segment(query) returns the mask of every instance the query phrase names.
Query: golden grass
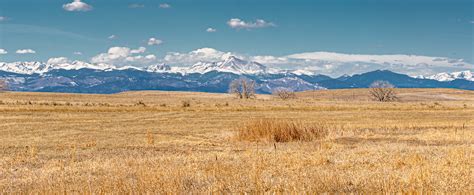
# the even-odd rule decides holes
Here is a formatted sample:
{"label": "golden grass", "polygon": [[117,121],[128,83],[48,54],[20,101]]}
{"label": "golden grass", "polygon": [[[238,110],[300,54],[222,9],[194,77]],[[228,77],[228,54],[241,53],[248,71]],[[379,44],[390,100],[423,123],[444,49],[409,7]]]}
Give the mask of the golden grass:
{"label": "golden grass", "polygon": [[255,120],[242,125],[238,130],[237,139],[245,141],[264,141],[279,142],[302,141],[308,141],[317,140],[323,138],[328,134],[328,130],[326,126],[322,124],[315,125],[311,125],[305,124],[301,122],[295,121],[272,119],[262,119],[258,120]]}
{"label": "golden grass", "polygon": [[[198,193],[236,193],[240,192],[257,193],[305,193],[339,192],[354,193],[468,193],[474,192],[474,91],[439,89],[397,89],[401,101],[390,103],[368,101],[367,89],[352,90],[333,90],[298,93],[298,98],[285,101],[266,95],[259,95],[255,100],[239,100],[226,94],[191,93],[187,92],[132,92],[110,95],[61,94],[53,93],[0,93],[0,183],[0,194],[11,193]],[[235,130],[265,118],[277,121],[284,125],[296,123],[301,127],[310,127],[324,124],[328,132],[324,137],[305,141],[276,142],[264,137],[262,142],[234,139],[240,135]],[[189,101],[191,107],[183,107],[182,101]],[[275,124],[267,122],[264,129]]]}

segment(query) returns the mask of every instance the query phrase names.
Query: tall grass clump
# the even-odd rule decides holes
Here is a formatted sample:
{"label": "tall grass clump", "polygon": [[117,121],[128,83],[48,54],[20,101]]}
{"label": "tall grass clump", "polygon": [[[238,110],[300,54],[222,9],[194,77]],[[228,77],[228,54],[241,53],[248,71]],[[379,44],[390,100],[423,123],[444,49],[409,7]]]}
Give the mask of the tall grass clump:
{"label": "tall grass clump", "polygon": [[238,130],[237,139],[244,141],[263,141],[280,142],[303,141],[309,141],[321,139],[328,135],[328,130],[325,124],[306,124],[299,121],[295,121],[282,119],[260,119],[258,120],[250,121],[241,126]]}

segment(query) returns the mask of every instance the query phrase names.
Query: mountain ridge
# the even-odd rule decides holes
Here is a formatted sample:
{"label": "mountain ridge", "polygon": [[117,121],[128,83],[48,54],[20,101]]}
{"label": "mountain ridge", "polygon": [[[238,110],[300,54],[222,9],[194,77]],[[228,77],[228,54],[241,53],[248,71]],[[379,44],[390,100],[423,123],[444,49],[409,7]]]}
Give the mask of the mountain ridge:
{"label": "mountain ridge", "polygon": [[[133,66],[117,67],[104,64],[92,64],[81,62],[76,62],[60,64],[48,64],[36,62],[22,63],[17,67],[0,63],[0,79],[6,80],[11,90],[22,91],[65,92],[88,93],[114,93],[133,90],[156,90],[218,92],[227,92],[230,81],[241,78],[256,80],[256,90],[260,93],[272,93],[275,89],[284,88],[295,91],[353,88],[364,88],[369,87],[371,83],[377,80],[385,80],[400,88],[452,88],[474,90],[474,81],[454,78],[454,80],[440,81],[427,78],[414,77],[385,70],[377,70],[355,75],[345,75],[335,78],[310,71],[303,75],[303,71],[286,70],[274,71],[259,63],[245,61],[234,57],[230,57],[221,62],[197,63],[190,67],[172,67],[166,64],[156,64],[141,68]],[[463,78],[471,72],[467,72],[453,75]]]}
{"label": "mountain ridge", "polygon": [[[35,61],[31,62],[14,62],[10,63],[0,62],[0,71],[11,72],[21,74],[43,74],[56,69],[72,70],[87,69],[102,70],[106,71],[117,70],[133,69],[150,72],[163,73],[175,73],[186,74],[197,73],[202,74],[213,71],[233,73],[239,75],[270,74],[292,74],[300,76],[312,76],[319,75],[316,71],[305,69],[271,69],[260,63],[253,61],[245,61],[234,56],[230,56],[221,61],[209,62],[202,61],[187,67],[171,66],[165,63],[153,64],[145,67],[129,66],[118,67],[111,65],[102,63],[98,64],[94,64],[81,61],[77,61],[58,63],[47,63]],[[444,82],[459,79],[474,81],[474,72],[469,70],[468,70],[449,73],[445,72],[427,76],[418,75],[413,77],[420,79],[430,79]],[[342,75],[340,80],[349,75]]]}

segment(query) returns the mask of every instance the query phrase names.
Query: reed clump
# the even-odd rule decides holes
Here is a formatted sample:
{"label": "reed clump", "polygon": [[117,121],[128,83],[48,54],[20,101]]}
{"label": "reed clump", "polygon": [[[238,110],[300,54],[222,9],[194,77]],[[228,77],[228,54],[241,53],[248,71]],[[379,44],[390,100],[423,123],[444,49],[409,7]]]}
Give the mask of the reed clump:
{"label": "reed clump", "polygon": [[304,123],[300,121],[296,121],[284,119],[260,119],[247,122],[238,129],[237,139],[244,141],[261,141],[280,142],[303,141],[309,141],[318,140],[324,138],[328,135],[328,129],[327,125],[321,123],[317,124],[310,124]]}

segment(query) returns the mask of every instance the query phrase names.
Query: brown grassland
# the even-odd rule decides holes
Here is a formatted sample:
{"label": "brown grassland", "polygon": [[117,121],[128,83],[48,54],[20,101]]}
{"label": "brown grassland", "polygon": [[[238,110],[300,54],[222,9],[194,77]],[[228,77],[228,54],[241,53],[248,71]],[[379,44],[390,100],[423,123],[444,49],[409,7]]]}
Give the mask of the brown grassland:
{"label": "brown grassland", "polygon": [[256,99],[240,100],[226,94],[145,91],[106,95],[95,95],[9,92],[0,94],[0,193],[209,193],[228,193],[243,192],[254,193],[303,192],[408,193],[474,193],[474,91],[443,89],[397,89],[400,101],[382,103],[369,100],[368,89],[314,91],[298,93],[296,99],[281,100],[269,95],[258,95]]}

